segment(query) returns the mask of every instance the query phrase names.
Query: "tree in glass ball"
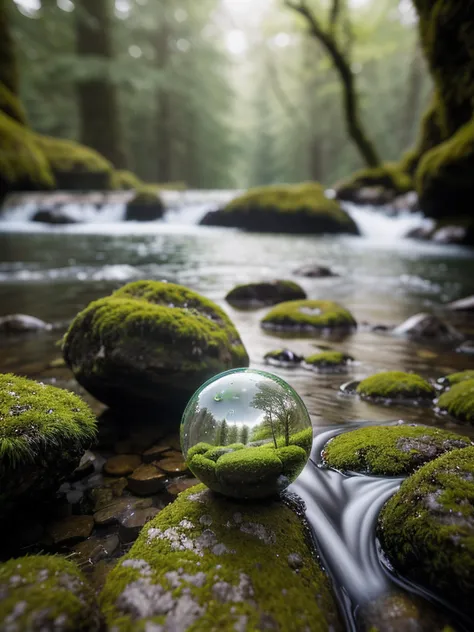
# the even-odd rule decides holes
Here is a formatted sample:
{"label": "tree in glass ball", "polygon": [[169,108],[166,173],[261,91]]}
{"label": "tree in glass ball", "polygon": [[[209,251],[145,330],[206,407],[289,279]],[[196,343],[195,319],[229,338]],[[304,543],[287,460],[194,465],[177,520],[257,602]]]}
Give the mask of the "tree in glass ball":
{"label": "tree in glass ball", "polygon": [[305,466],[311,450],[312,440],[312,427],[308,412],[301,398],[285,381],[270,373],[249,369],[235,369],[217,375],[204,384],[191,398],[183,415],[181,426],[181,442],[184,455],[193,474],[214,491],[233,498],[261,498],[279,494],[295,480]]}

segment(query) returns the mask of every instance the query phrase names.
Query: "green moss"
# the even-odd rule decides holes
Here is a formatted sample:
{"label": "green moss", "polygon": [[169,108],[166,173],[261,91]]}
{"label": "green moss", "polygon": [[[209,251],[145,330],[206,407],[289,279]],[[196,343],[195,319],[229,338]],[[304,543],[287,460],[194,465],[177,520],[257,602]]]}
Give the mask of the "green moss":
{"label": "green moss", "polygon": [[200,442],[189,449],[187,455],[188,460],[191,460],[193,456],[200,454],[202,455],[211,450],[215,447],[210,444],[204,442]]}
{"label": "green moss", "polygon": [[96,419],[89,407],[75,394],[10,374],[2,374],[0,378],[0,505],[44,492],[54,492],[66,475],[70,474],[78,464],[83,453],[96,436]]}
{"label": "green moss", "polygon": [[138,205],[153,205],[162,204],[158,191],[157,187],[153,185],[142,185],[136,189],[136,193],[135,195],[128,204],[129,206]]}
{"label": "green moss", "polygon": [[109,185],[111,185],[113,173],[113,169],[111,163],[94,150],[71,140],[67,140],[34,134],[34,138],[37,145],[43,152],[49,162],[51,167],[55,174],[68,173],[94,173],[109,175]]}
{"label": "green moss", "polygon": [[447,384],[451,386],[467,380],[471,380],[474,379],[474,370],[467,370],[447,375],[438,381],[443,384]]}
{"label": "green moss", "polygon": [[54,188],[55,181],[46,157],[38,147],[31,132],[26,128],[0,111],[0,190],[4,191],[25,190],[40,190]]}
{"label": "green moss", "polygon": [[80,382],[101,400],[116,406],[119,401],[143,400],[170,403],[174,400],[182,405],[195,390],[210,377],[227,369],[248,366],[248,357],[237,331],[226,314],[211,301],[184,287],[170,283],[150,281],[140,281],[126,285],[108,297],[93,302],[76,317],[65,337],[64,346],[64,357]]}
{"label": "green moss", "polygon": [[232,289],[226,296],[226,300],[231,304],[237,306],[257,306],[272,305],[291,300],[298,300],[306,298],[306,293],[298,284],[291,281],[280,280],[270,282],[252,283],[239,285]]}
{"label": "green moss", "polygon": [[450,390],[442,394],[439,398],[437,404],[440,409],[447,412],[457,419],[470,422],[474,422],[474,379],[470,379],[453,385]]}
{"label": "green moss", "polygon": [[406,193],[414,189],[414,185],[412,179],[408,173],[403,171],[397,163],[386,163],[380,167],[362,169],[356,172],[350,177],[335,185],[338,195],[342,199],[350,193],[358,190],[363,187],[382,187],[398,195]]}
{"label": "green moss", "polygon": [[45,630],[58,630],[76,632],[92,632],[100,630],[100,621],[94,593],[75,564],[59,556],[43,556],[37,555],[10,560],[0,565],[0,619],[5,629],[20,632],[38,632]]}
{"label": "green moss", "polygon": [[19,97],[12,92],[0,81],[0,111],[21,124],[26,124],[26,114]]}
{"label": "green moss", "polygon": [[378,534],[383,548],[396,570],[406,577],[435,591],[452,605],[461,609],[469,616],[474,615],[474,607],[472,596],[474,589],[474,447],[469,447],[448,453],[422,467],[402,483],[399,491],[386,504],[380,513]]}
{"label": "green moss", "polygon": [[[102,608],[109,628],[115,627],[119,632],[141,632],[153,624],[170,625],[177,612],[184,611],[190,617],[175,627],[193,632],[204,632],[215,629],[231,632],[236,629],[257,630],[263,626],[281,630],[303,630],[307,628],[315,632],[325,632],[329,629],[339,632],[342,628],[326,577],[307,547],[304,529],[298,518],[289,508],[278,502],[240,503],[215,496],[200,486],[180,494],[177,501],[167,507],[145,527],[130,551],[110,573],[101,596]],[[297,572],[289,566],[289,557],[301,563]],[[168,602],[169,607],[160,610],[160,605]]]}
{"label": "green moss", "polygon": [[412,472],[423,464],[432,460],[444,453],[456,449],[467,447],[472,444],[468,438],[437,428],[420,425],[399,425],[395,426],[370,426],[343,433],[332,439],[327,443],[323,451],[323,458],[326,465],[341,471],[350,471],[389,476],[404,475]]}
{"label": "green moss", "polygon": [[290,445],[294,445],[303,448],[308,455],[310,454],[312,446],[313,436],[313,432],[312,428],[307,428],[290,436]]}
{"label": "green moss", "polygon": [[140,178],[130,171],[124,170],[117,170],[113,172],[112,187],[113,189],[126,190],[136,190],[140,189],[145,186],[143,182]]}
{"label": "green moss", "polygon": [[341,328],[350,330],[357,326],[355,319],[349,311],[335,302],[320,300],[302,300],[298,301],[290,301],[282,303],[273,308],[262,320],[261,323],[264,328],[279,328],[291,330],[310,330],[334,329]]}
{"label": "green moss", "polygon": [[369,377],[361,381],[357,388],[357,393],[363,397],[372,398],[399,399],[435,398],[435,389],[425,380],[418,375],[397,371],[390,371],[377,374]]}
{"label": "green moss", "polygon": [[292,481],[296,480],[306,464],[308,459],[307,452],[305,449],[295,445],[290,445],[277,448],[275,453],[282,463],[283,467],[283,475]]}
{"label": "green moss", "polygon": [[334,368],[347,365],[347,363],[353,360],[352,357],[344,353],[337,351],[326,351],[314,354],[305,358],[304,362],[312,367],[321,368]]}

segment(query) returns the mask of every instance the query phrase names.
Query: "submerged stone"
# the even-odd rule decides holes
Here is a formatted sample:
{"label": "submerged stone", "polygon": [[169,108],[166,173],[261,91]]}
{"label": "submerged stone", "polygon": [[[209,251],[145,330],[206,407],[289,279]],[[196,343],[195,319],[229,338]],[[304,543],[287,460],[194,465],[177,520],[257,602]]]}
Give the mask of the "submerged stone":
{"label": "submerged stone", "polygon": [[[237,332],[227,315],[214,303],[187,288],[169,283],[152,281],[138,281],[124,286],[110,296],[93,302],[75,318],[64,340],[64,356],[80,384],[97,398],[113,407],[145,405],[150,406],[160,405],[180,409],[195,389],[213,374],[235,367],[248,365],[248,356]],[[151,440],[145,448],[150,447],[156,438]]]}
{"label": "submerged stone", "polygon": [[473,445],[469,438],[434,427],[411,424],[401,424],[393,426],[368,426],[340,434],[329,441],[321,452],[325,465],[341,471],[351,471],[375,475],[394,476],[404,475],[413,472],[419,467],[445,453]]}
{"label": "submerged stone", "polygon": [[253,307],[256,308],[274,305],[285,301],[305,299],[306,293],[299,285],[291,281],[283,280],[272,281],[256,283],[251,283],[237,286],[226,295],[227,302],[236,307],[249,308]]}
{"label": "submerged stone", "polygon": [[357,327],[357,323],[350,312],[335,302],[320,300],[303,300],[299,301],[291,301],[280,304],[273,308],[261,321],[261,326],[265,329],[279,330],[298,333],[303,332],[307,333],[336,330],[351,331]]}
{"label": "submerged stone", "polygon": [[303,357],[299,355],[288,349],[276,349],[265,354],[264,359],[265,363],[272,366],[284,367],[285,368],[294,367],[300,365],[303,359]]}
{"label": "submerged stone", "polygon": [[[218,626],[221,630],[310,630],[325,632],[330,629],[338,632],[343,629],[327,578],[308,548],[305,532],[299,518],[287,507],[278,501],[244,505],[214,495],[201,485],[185,492],[144,527],[130,551],[110,573],[101,595],[103,610],[108,626],[119,631],[157,627],[164,630],[214,629]],[[294,570],[287,561],[290,557],[302,563]]]}
{"label": "submerged stone", "polygon": [[433,386],[428,382],[418,375],[399,371],[389,371],[370,376],[361,381],[357,387],[356,391],[361,397],[369,399],[394,400],[420,400],[433,399],[436,392]]}
{"label": "submerged stone", "polygon": [[474,447],[466,447],[446,454],[425,465],[403,482],[399,490],[385,505],[380,514],[378,526],[378,536],[384,551],[397,571],[410,580],[418,583],[435,592],[453,606],[458,608],[467,616],[474,617],[474,603],[472,599],[474,588]]}
{"label": "submerged stone", "polygon": [[302,276],[310,278],[320,278],[335,277],[340,276],[328,267],[322,265],[309,263],[298,268],[294,272],[295,275]]}

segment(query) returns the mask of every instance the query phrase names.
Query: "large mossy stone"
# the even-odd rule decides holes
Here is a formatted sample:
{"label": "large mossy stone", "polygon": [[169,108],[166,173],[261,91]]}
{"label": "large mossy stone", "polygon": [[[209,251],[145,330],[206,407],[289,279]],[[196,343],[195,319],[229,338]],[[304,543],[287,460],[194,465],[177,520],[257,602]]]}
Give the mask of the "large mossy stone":
{"label": "large mossy stone", "polygon": [[138,281],[124,286],[109,296],[93,302],[74,319],[65,337],[63,350],[65,359],[79,382],[93,395],[110,406],[160,404],[175,409],[183,410],[188,399],[199,386],[213,375],[229,369],[248,366],[248,356],[237,331],[224,311],[208,299],[184,287],[170,283],[150,281]]}
{"label": "large mossy stone", "polygon": [[10,510],[18,504],[41,500],[54,493],[61,483],[77,467],[84,452],[96,436],[96,419],[89,407],[76,395],[61,389],[9,374],[2,374],[0,378],[0,512]]}
{"label": "large mossy stone", "polygon": [[445,600],[469,616],[474,616],[474,602],[472,598],[474,587],[474,446],[448,453],[425,465],[403,482],[399,490],[384,506],[379,517],[378,534],[383,549],[396,570],[404,576],[436,592]]}
{"label": "large mossy stone", "polygon": [[421,466],[447,452],[467,447],[472,444],[469,438],[434,427],[401,424],[394,426],[370,426],[343,433],[330,440],[326,445],[322,454],[325,464],[340,471],[350,471],[375,475],[396,476],[411,473]]}
{"label": "large mossy stone", "polygon": [[414,186],[412,179],[409,174],[403,171],[397,163],[386,163],[380,167],[363,169],[356,172],[348,178],[335,184],[335,188],[337,199],[355,202],[362,202],[361,195],[363,190],[372,189],[374,193],[378,193],[377,203],[384,203],[389,202],[398,195],[401,195],[413,190]]}
{"label": "large mossy stone", "polygon": [[126,204],[125,221],[153,221],[161,218],[164,213],[164,205],[158,193],[158,187],[151,185],[146,186],[142,185],[136,192],[132,199]]}
{"label": "large mossy stone", "polygon": [[93,591],[76,565],[62,557],[36,555],[10,560],[0,565],[0,629],[5,632],[95,632],[101,630],[99,611]]}
{"label": "large mossy stone", "polygon": [[208,213],[201,221],[203,225],[234,227],[257,232],[277,232],[295,234],[314,234],[339,233],[360,234],[357,226],[350,216],[342,209],[337,201],[327,198],[321,185],[314,181],[295,185],[274,185],[254,188],[233,200],[222,209]]}
{"label": "large mossy stone", "polygon": [[474,379],[467,379],[454,384],[451,388],[440,396],[437,403],[439,409],[448,413],[457,419],[463,421],[474,423]]}
{"label": "large mossy stone", "polygon": [[110,573],[101,595],[102,609],[109,629],[126,632],[152,630],[192,630],[196,632],[262,630],[298,631],[307,629],[316,632],[340,631],[342,627],[328,580],[308,546],[306,532],[297,515],[281,502],[239,503],[215,496],[201,485],[188,490],[144,527],[138,539],[129,552]]}
{"label": "large mossy stone", "polygon": [[357,324],[351,313],[345,308],[335,302],[322,300],[301,300],[284,302],[276,306],[262,319],[261,324],[264,329],[271,329],[292,332],[305,332],[309,333],[334,330],[350,331],[356,328]]}
{"label": "large mossy stone", "polygon": [[361,381],[356,390],[361,397],[369,399],[402,400],[414,400],[433,399],[435,395],[435,389],[431,384],[418,375],[399,371],[389,371],[373,375]]}
{"label": "large mossy stone", "polygon": [[288,301],[306,299],[306,293],[297,283],[285,280],[272,281],[256,283],[251,283],[235,286],[226,296],[226,301],[236,307],[249,308],[253,307],[255,308],[269,306]]}
{"label": "large mossy stone", "polygon": [[333,371],[344,370],[347,366],[351,362],[355,359],[353,357],[340,351],[329,350],[327,351],[322,351],[311,355],[304,358],[304,367],[309,369],[325,371]]}

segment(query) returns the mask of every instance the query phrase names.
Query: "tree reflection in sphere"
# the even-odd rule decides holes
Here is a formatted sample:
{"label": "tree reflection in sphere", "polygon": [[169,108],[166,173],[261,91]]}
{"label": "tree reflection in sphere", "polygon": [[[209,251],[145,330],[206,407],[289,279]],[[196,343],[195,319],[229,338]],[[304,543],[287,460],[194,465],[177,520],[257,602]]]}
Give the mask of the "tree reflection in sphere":
{"label": "tree reflection in sphere", "polygon": [[183,415],[181,426],[181,442],[184,455],[193,474],[214,491],[234,498],[260,498],[277,494],[282,491],[297,478],[308,460],[312,443],[312,426],[306,407],[297,393],[285,381],[270,373],[249,369],[235,369],[218,375],[206,382],[191,398]]}

